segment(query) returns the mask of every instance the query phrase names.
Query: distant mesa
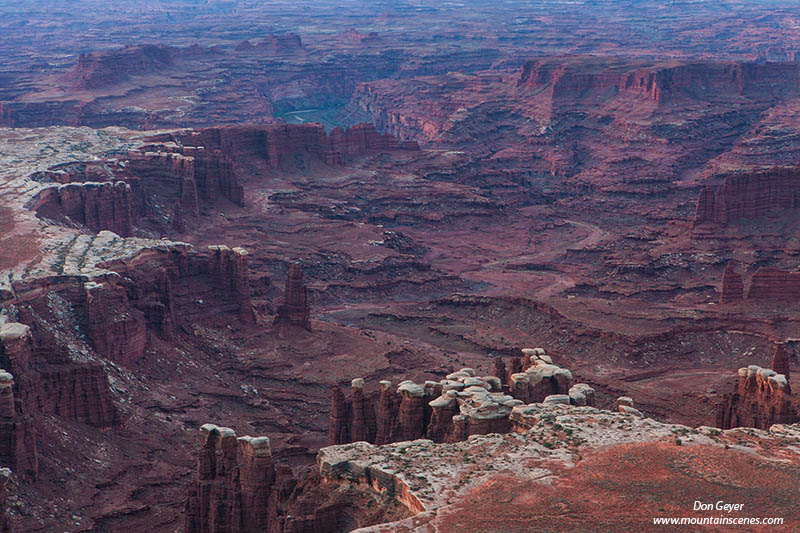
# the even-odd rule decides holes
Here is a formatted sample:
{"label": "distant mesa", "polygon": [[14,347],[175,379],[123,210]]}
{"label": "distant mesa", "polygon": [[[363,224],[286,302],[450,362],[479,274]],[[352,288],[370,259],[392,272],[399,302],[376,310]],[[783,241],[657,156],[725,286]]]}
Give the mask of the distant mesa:
{"label": "distant mesa", "polygon": [[368,42],[375,41],[379,39],[379,34],[376,32],[370,32],[366,34],[359,32],[352,27],[341,34],[342,39],[348,41],[358,43],[363,43]]}
{"label": "distant mesa", "polygon": [[547,88],[552,91],[554,101],[562,98],[579,97],[583,99],[592,96],[608,98],[623,92],[644,96],[658,103],[684,98],[694,99],[698,97],[771,95],[776,96],[796,94],[800,91],[800,63],[766,63],[762,64],[730,61],[662,61],[658,62],[636,61],[605,57],[563,56],[529,60],[524,64],[516,87],[540,90]]}
{"label": "distant mesa", "polygon": [[257,51],[263,52],[280,53],[295,52],[303,49],[303,45],[300,36],[295,33],[288,33],[286,34],[272,34],[260,39],[246,40],[237,45],[236,51],[240,52]]}
{"label": "distant mesa", "polygon": [[706,186],[700,191],[697,202],[694,226],[713,225],[723,226],[741,219],[753,219],[770,215],[782,210],[800,208],[800,169],[793,167],[776,167],[766,170],[738,172],[712,178],[718,184]]}
{"label": "distant mesa", "polygon": [[[180,49],[162,45],[141,45],[137,46],[129,46],[119,49],[80,54],[77,65],[64,77],[73,89],[98,89],[115,85],[127,80],[132,76],[144,75],[160,71],[171,67],[174,63],[176,54]],[[196,47],[189,49],[194,53],[198,52]]]}

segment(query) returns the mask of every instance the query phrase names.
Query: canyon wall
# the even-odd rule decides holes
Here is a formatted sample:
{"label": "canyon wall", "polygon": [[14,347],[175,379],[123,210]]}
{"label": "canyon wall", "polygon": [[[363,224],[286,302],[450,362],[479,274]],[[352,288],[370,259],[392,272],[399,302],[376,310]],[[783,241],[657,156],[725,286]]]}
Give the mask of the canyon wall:
{"label": "canyon wall", "polygon": [[767,304],[772,303],[777,304],[796,301],[800,296],[800,272],[783,270],[775,267],[759,267],[751,276],[749,285],[745,291],[743,276],[730,263],[723,272],[720,294],[720,304],[733,304],[744,302],[762,303]]}
{"label": "canyon wall", "polygon": [[9,533],[13,532],[10,520],[7,514],[7,508],[6,504],[7,494],[7,487],[9,479],[11,475],[11,470],[7,468],[0,468],[0,533]]}
{"label": "canyon wall", "polygon": [[700,191],[696,208],[694,225],[709,224],[725,225],[740,219],[751,219],[773,214],[780,210],[797,208],[800,204],[800,170],[793,168],[778,167],[769,170],[728,175],[722,178],[721,184],[706,186]]}
{"label": "canyon wall", "polygon": [[37,182],[55,182],[60,185],[42,187],[29,204],[39,217],[62,225],[83,226],[94,232],[109,230],[123,237],[132,236],[137,225],[157,226],[163,232],[169,228],[185,231],[185,218],[199,216],[203,207],[223,198],[243,207],[245,203],[245,189],[237,177],[243,170],[248,175],[260,176],[262,168],[270,172],[306,171],[317,165],[340,165],[349,159],[371,153],[400,150],[407,151],[419,150],[416,143],[400,143],[391,136],[379,134],[371,124],[361,124],[348,129],[336,128],[328,136],[318,124],[212,128],[156,135],[145,139],[145,144],[113,160],[98,162],[76,162],[58,165],[32,176]]}
{"label": "canyon wall", "polygon": [[320,124],[305,124],[295,125],[277,124],[261,126],[236,126],[206,129],[177,136],[176,140],[184,146],[202,146],[208,149],[220,150],[235,160],[245,162],[256,160],[265,162],[268,168],[275,171],[293,171],[302,170],[318,162],[329,165],[340,165],[347,159],[374,152],[403,150],[414,151],[420,149],[416,143],[400,142],[388,135],[379,134],[373,125],[364,123],[346,129],[334,127],[329,136]]}
{"label": "canyon wall", "polygon": [[121,236],[130,236],[133,231],[133,218],[130,185],[120,181],[110,182],[72,183],[44,189],[38,196],[35,209],[40,217],[66,223],[80,224],[93,231],[109,230]]}
{"label": "canyon wall", "polygon": [[10,468],[19,475],[28,479],[36,479],[38,475],[37,441],[35,431],[29,417],[24,414],[21,402],[15,399],[14,390],[14,380],[12,375],[4,370],[0,370],[0,465]]}
{"label": "canyon wall", "polygon": [[800,272],[792,272],[770,267],[761,267],[753,274],[747,295],[748,300],[794,301],[800,298]]}
{"label": "canyon wall", "polygon": [[652,64],[603,58],[593,58],[589,61],[567,57],[528,60],[524,63],[516,86],[537,90],[548,88],[552,93],[553,100],[594,96],[607,98],[621,92],[627,92],[647,97],[655,102],[660,103],[680,98],[715,97],[719,95],[739,96],[748,95],[762,95],[780,96],[797,94],[800,89],[800,63],[776,63],[766,64],[704,61],[686,62],[673,61]]}
{"label": "canyon wall", "polygon": [[[247,252],[243,249],[214,246],[198,250],[185,245],[166,245],[159,248],[145,248],[127,259],[104,264],[108,270],[97,272],[95,265],[86,265],[94,274],[89,276],[80,272],[16,281],[0,302],[6,315],[18,321],[0,324],[0,368],[7,369],[0,374],[0,424],[3,428],[0,450],[0,461],[20,476],[37,477],[35,426],[36,415],[52,415],[100,428],[119,426],[122,419],[109,385],[108,362],[132,369],[143,356],[150,337],[172,338],[178,325],[208,321],[255,320],[250,298]],[[109,243],[122,241],[110,232],[101,232],[92,240],[99,248],[92,253],[103,253]]]}

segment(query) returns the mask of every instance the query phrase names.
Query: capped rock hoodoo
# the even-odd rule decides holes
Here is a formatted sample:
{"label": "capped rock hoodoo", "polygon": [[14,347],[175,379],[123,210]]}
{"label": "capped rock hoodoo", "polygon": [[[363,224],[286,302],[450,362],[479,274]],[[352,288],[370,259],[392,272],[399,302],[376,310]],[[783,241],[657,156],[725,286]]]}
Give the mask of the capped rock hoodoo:
{"label": "capped rock hoodoo", "polygon": [[200,429],[201,447],[197,464],[197,481],[191,486],[186,503],[185,528],[188,533],[214,532],[227,533],[255,531],[270,531],[270,512],[275,513],[272,497],[277,475],[268,437],[237,437],[232,429],[205,423]]}
{"label": "capped rock hoodoo", "polygon": [[800,411],[797,399],[792,396],[788,376],[778,371],[785,371],[788,375],[789,367],[788,355],[784,343],[778,343],[773,356],[771,370],[756,365],[740,368],[738,372],[738,379],[733,392],[726,394],[717,413],[717,425],[725,430],[741,426],[768,429],[774,424],[792,424],[800,421]]}
{"label": "capped rock hoodoo", "polygon": [[276,316],[274,322],[275,325],[288,325],[300,327],[311,332],[310,313],[307,290],[303,280],[303,273],[301,267],[296,264],[292,264],[289,268],[284,295],[284,303],[278,307]]}
{"label": "capped rock hoodoo", "polygon": [[[447,375],[444,380],[417,384],[407,380],[402,382],[394,389],[389,381],[382,381],[377,413],[376,431],[372,433],[374,408],[363,392],[363,379],[354,380],[353,393],[347,399],[338,387],[334,387],[330,425],[330,442],[335,445],[362,440],[372,443],[381,444],[426,438],[438,442],[460,442],[472,435],[509,432],[511,428],[509,417],[513,406],[536,402],[558,402],[570,405],[591,406],[595,404],[594,389],[585,384],[570,385],[572,378],[571,372],[552,363],[552,359],[540,348],[523,350],[523,357],[517,358],[519,367],[525,366],[527,370],[509,377],[511,385],[503,382],[499,376],[477,376],[473,368],[465,368]],[[505,365],[498,357],[495,361],[495,372],[500,374]]]}
{"label": "capped rock hoodoo", "polygon": [[30,419],[21,413],[21,402],[15,401],[14,392],[14,380],[13,375],[0,368],[0,465],[10,468],[28,478],[35,479],[38,474],[38,461],[36,436]]}

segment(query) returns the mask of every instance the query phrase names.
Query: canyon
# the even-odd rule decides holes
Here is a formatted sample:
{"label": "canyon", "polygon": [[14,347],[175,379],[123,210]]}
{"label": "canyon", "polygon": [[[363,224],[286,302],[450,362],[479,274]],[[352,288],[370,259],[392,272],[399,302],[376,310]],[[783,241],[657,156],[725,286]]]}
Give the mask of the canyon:
{"label": "canyon", "polygon": [[374,532],[411,531],[554,531],[639,529],[654,516],[693,516],[683,498],[739,500],[795,529],[800,411],[790,383],[800,337],[800,232],[799,10],[790,2],[665,3],[654,1],[538,2],[314,2],[314,14],[290,2],[132,2],[111,6],[80,0],[81,9],[59,0],[48,8],[0,6],[6,63],[0,67],[0,519],[0,531]]}

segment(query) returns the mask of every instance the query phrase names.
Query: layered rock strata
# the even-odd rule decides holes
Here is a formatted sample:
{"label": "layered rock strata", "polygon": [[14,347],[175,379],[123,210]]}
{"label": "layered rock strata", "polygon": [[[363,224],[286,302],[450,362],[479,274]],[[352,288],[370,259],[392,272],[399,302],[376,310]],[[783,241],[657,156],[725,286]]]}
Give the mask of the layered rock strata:
{"label": "layered rock strata", "polygon": [[776,213],[785,209],[796,209],[800,204],[800,171],[796,168],[777,167],[764,171],[728,175],[721,178],[721,184],[705,186],[700,192],[697,202],[695,218],[695,225],[712,224],[724,225],[739,219],[752,219]]}
{"label": "layered rock strata", "polygon": [[347,159],[371,153],[390,151],[417,151],[420,147],[414,142],[400,142],[393,137],[379,133],[372,124],[365,123],[354,126],[348,129],[336,128],[328,135],[320,124],[306,124],[296,125],[278,124],[259,126],[237,126],[218,128],[211,128],[156,138],[157,141],[172,140],[185,147],[201,147],[205,150],[218,151],[238,162],[256,161],[264,163],[273,171],[287,171],[306,170],[316,162],[328,165],[340,165]]}
{"label": "layered rock strata", "polygon": [[131,191],[130,185],[121,181],[116,182],[86,183],[71,183],[44,189],[36,199],[36,210],[40,217],[51,219],[57,222],[82,225],[93,231],[109,230],[121,236],[130,236],[133,231],[133,217]]}
{"label": "layered rock strata", "polygon": [[797,94],[800,87],[798,76],[800,66],[796,63],[768,64],[700,61],[686,62],[664,62],[656,63],[621,61],[611,58],[595,58],[592,64],[564,57],[530,60],[524,64],[517,82],[517,87],[535,90],[547,89],[551,91],[553,100],[576,98],[587,98],[587,91],[592,95],[629,93],[647,98],[659,104],[679,99],[695,98],[700,94],[723,93],[733,95],[756,95],[765,92],[772,94]]}
{"label": "layered rock strata", "polygon": [[771,267],[760,267],[752,276],[747,296],[748,300],[781,301],[793,301],[800,298],[800,272],[795,271],[793,272]]}

